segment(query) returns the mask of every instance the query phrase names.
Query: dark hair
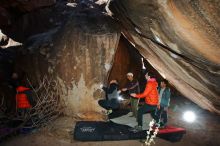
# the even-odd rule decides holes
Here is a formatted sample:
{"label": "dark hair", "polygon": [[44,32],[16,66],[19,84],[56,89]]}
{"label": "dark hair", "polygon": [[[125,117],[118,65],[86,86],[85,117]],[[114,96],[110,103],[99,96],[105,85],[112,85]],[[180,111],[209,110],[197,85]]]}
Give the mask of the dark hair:
{"label": "dark hair", "polygon": [[151,77],[149,78],[156,78],[155,74],[152,72],[151,71],[147,72],[147,75]]}
{"label": "dark hair", "polygon": [[167,86],[168,84],[168,80],[164,79],[160,82],[164,82]]}
{"label": "dark hair", "polygon": [[118,85],[119,81],[118,79],[112,79],[108,81],[111,82],[113,80],[115,80],[117,83]]}

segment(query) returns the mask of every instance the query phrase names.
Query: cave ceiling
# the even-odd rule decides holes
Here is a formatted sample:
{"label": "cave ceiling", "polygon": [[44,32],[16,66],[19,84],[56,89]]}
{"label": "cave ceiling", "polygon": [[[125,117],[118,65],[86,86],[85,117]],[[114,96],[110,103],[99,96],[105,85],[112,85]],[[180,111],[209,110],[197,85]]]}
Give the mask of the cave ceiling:
{"label": "cave ceiling", "polygon": [[157,70],[164,76],[184,95],[202,107],[211,111],[220,112],[220,62],[220,20],[219,16],[220,12],[220,1],[212,0],[207,1],[203,0],[157,0],[153,1],[141,0],[113,0],[110,4],[110,8],[112,15],[122,26],[122,33]]}
{"label": "cave ceiling", "polygon": [[[170,81],[176,88],[179,91],[184,95],[203,108],[213,112],[220,113],[220,46],[220,16],[220,1],[216,0],[156,0],[152,1],[148,0],[113,0],[108,4],[111,17],[114,18],[120,24],[122,33],[140,53],[159,73]],[[10,28],[20,16],[35,11],[37,9],[52,6],[58,1],[54,0],[39,0],[23,1],[17,0],[13,1],[9,0],[4,0],[0,2],[0,29]],[[3,44],[9,39],[5,36],[0,36],[0,40]],[[24,25],[28,26],[28,22],[34,23],[35,21],[31,19],[31,21],[23,21],[20,25]],[[41,16],[46,16],[43,12]],[[17,26],[15,30],[20,30]],[[19,40],[18,38],[14,38],[12,39]],[[52,13],[52,11],[48,11],[48,13]],[[39,24],[39,28],[43,26]],[[27,34],[25,31],[21,33]],[[25,37],[21,40],[24,41]]]}

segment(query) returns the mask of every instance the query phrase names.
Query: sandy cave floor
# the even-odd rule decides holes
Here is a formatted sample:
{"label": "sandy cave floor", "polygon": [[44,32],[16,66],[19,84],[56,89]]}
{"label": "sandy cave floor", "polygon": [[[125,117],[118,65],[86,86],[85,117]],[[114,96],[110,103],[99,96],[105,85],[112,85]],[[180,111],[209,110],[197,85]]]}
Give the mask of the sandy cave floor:
{"label": "sandy cave floor", "polygon": [[[220,146],[220,116],[207,112],[185,100],[179,100],[176,103],[174,99],[171,104],[176,106],[170,106],[169,115],[169,120],[168,124],[171,125],[185,128],[187,133],[185,134],[180,142],[172,143],[162,139],[158,138],[156,140],[156,144],[152,144],[155,146]],[[82,142],[74,140],[71,134],[75,126],[76,120],[70,117],[61,117],[56,120],[51,124],[46,127],[27,135],[22,135],[14,137],[8,139],[2,143],[0,143],[0,146],[113,146],[140,146],[144,145],[138,140],[109,141],[89,142]],[[193,123],[188,123],[184,122],[182,118],[182,114],[186,109],[190,109],[195,111],[197,116],[197,120]]]}
{"label": "sandy cave floor", "polygon": [[[47,127],[28,135],[22,135],[9,139],[0,145],[3,146],[52,146],[50,145],[57,146],[110,146],[114,145],[115,146],[126,146],[128,145],[133,146],[133,145],[137,146],[141,146],[144,144],[137,140],[113,141],[89,142],[85,142],[75,141],[72,137],[71,132],[75,124],[75,120],[69,117],[64,117],[57,119],[54,123]],[[181,121],[176,120],[175,119],[176,123],[171,121],[174,121],[174,116],[177,117],[179,116],[174,113],[171,114],[174,115],[170,117],[170,122],[173,125],[178,125],[182,127],[186,128],[187,132],[181,141],[176,143],[172,143],[159,138],[157,137],[155,146],[171,146],[169,145],[178,146],[198,146],[196,145],[205,146],[220,146],[220,124],[219,117],[214,115],[203,113],[203,116],[199,117],[197,124],[192,124],[190,125]],[[206,117],[206,122],[203,118],[201,117]]]}

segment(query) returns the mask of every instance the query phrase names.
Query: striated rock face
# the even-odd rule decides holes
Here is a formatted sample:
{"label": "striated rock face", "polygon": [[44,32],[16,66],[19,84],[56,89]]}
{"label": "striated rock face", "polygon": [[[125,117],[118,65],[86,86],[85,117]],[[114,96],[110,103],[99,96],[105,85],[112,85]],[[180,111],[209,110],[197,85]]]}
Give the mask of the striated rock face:
{"label": "striated rock face", "polygon": [[102,117],[97,116],[101,113],[101,109],[97,102],[103,95],[100,85],[106,83],[108,74],[112,66],[114,55],[115,54],[120,36],[120,32],[113,19],[103,14],[98,14],[84,15],[81,14],[77,15],[73,15],[63,27],[59,27],[48,32],[34,36],[33,36],[22,50],[26,59],[20,59],[20,65],[23,64],[22,69],[19,65],[18,69],[26,71],[34,85],[39,84],[40,80],[45,76],[57,82],[62,91],[61,99],[65,100],[66,109],[65,114],[70,115],[76,115],[82,118],[88,119],[89,118],[98,119]]}
{"label": "striated rock face", "polygon": [[176,0],[164,0],[146,1],[142,0],[138,1],[132,0],[113,0],[110,5],[110,9],[113,13],[113,17],[117,18],[123,26],[123,33],[126,38],[135,45],[135,46],[144,57],[183,94],[202,107],[214,112],[220,113],[220,101],[219,103],[220,94],[219,90],[220,84],[220,41],[219,43],[220,36],[219,32],[220,28],[219,22],[220,2],[213,0],[208,1],[196,0],[192,1]]}

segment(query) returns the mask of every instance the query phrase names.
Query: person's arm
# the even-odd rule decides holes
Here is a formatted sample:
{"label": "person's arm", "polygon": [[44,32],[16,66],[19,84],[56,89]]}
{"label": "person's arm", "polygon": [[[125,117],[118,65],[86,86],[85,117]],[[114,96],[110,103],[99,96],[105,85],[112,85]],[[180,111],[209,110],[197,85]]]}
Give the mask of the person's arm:
{"label": "person's arm", "polygon": [[146,69],[143,59],[144,58],[141,58],[142,64],[142,69]]}
{"label": "person's arm", "polygon": [[167,100],[168,103],[168,107],[170,103],[170,97],[171,95],[170,88],[167,88],[167,96],[166,94],[167,98],[168,102]]}
{"label": "person's arm", "polygon": [[170,99],[171,93],[169,87],[167,90],[167,98]]}
{"label": "person's arm", "polygon": [[126,86],[120,90],[124,92],[128,90],[129,86],[129,84],[126,84]]}
{"label": "person's arm", "polygon": [[113,83],[111,84],[110,85],[110,86],[107,91],[108,95],[109,94],[113,93],[113,91],[117,90],[117,84]]}
{"label": "person's arm", "polygon": [[107,87],[103,86],[102,89],[103,89],[106,94],[107,92]]}
{"label": "person's arm", "polygon": [[127,88],[128,90],[133,89],[138,86],[139,86],[139,84],[137,80],[136,84],[129,88]]}
{"label": "person's arm", "polygon": [[144,76],[147,72],[147,70],[144,63],[143,58],[141,58],[142,64],[142,74],[144,74]]}
{"label": "person's arm", "polygon": [[132,94],[135,95],[132,97],[139,98],[144,98],[151,92],[152,88],[153,87],[149,84],[148,83],[143,93],[139,94],[134,94],[136,95]]}

